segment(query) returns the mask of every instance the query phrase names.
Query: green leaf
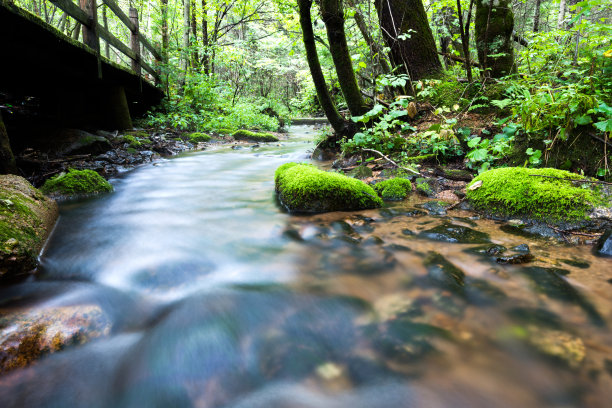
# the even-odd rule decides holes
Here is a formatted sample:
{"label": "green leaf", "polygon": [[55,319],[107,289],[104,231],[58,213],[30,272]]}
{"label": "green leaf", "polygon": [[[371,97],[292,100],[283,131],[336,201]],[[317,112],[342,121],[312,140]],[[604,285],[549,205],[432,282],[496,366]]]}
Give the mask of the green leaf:
{"label": "green leaf", "polygon": [[575,119],[575,123],[578,125],[587,125],[591,123],[593,123],[592,118],[588,115],[584,115],[580,116]]}
{"label": "green leaf", "polygon": [[468,141],[468,145],[470,148],[474,148],[478,145],[481,140],[481,138],[480,137],[477,137],[473,138]]}
{"label": "green leaf", "polygon": [[612,132],[612,119],[608,119],[608,120],[595,123],[594,126],[598,129],[603,132]]}

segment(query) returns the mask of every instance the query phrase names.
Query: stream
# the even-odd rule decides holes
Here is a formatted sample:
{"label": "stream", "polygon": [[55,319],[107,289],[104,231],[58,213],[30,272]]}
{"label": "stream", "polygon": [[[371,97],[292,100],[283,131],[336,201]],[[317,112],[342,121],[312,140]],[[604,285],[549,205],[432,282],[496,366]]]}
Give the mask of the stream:
{"label": "stream", "polygon": [[[431,215],[418,207],[426,200],[417,197],[376,210],[303,216],[284,213],[274,198],[274,170],[287,161],[306,161],[316,132],[308,126],[293,126],[287,141],[255,147],[216,147],[137,168],[114,180],[115,193],[61,204],[61,217],[42,257],[40,272],[33,280],[0,288],[0,310],[18,312],[77,306],[96,310],[98,337],[47,356],[29,367],[0,375],[0,407],[234,407],[238,408],[507,407],[604,407],[612,398],[612,260],[593,256],[589,247],[566,245],[515,231],[504,224],[455,210],[443,215]],[[523,265],[504,265],[496,261],[501,247],[519,253],[526,243],[535,259]]]}

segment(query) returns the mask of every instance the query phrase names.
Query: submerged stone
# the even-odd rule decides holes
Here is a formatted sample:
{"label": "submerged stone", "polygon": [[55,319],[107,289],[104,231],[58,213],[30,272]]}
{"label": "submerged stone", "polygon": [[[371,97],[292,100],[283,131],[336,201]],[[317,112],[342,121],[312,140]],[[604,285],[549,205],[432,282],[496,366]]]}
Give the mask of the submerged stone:
{"label": "submerged stone", "polygon": [[277,137],[270,133],[258,133],[246,130],[238,130],[231,135],[236,140],[242,141],[263,142],[278,142],[279,140]]}
{"label": "submerged stone", "polygon": [[489,236],[488,234],[466,227],[453,224],[445,223],[428,230],[423,231],[417,236],[436,241],[440,241],[454,243],[479,244],[490,243]]}
{"label": "submerged stone", "polygon": [[85,343],[95,338],[108,335],[111,328],[111,323],[108,317],[99,306],[93,305],[70,306],[56,307],[24,313],[8,313],[0,311],[0,372],[5,372],[25,367],[45,356],[62,350],[68,347]]}
{"label": "submerged stone", "polygon": [[423,204],[422,205],[422,209],[423,208],[429,212],[429,214],[434,215],[446,215],[447,211],[446,210],[449,206],[447,202],[441,201],[429,201]]}
{"label": "submerged stone", "polygon": [[359,180],[348,177],[341,174],[322,171],[310,165],[287,163],[277,168],[275,176],[275,184],[280,202],[289,212],[318,213],[336,211],[351,211],[375,208],[382,206],[382,201],[371,187]]}
{"label": "submerged stone", "polygon": [[38,255],[57,218],[58,212],[56,202],[46,197],[21,177],[12,175],[1,175],[0,180],[0,281],[13,279],[25,276],[37,266]]}
{"label": "submerged stone", "polygon": [[463,291],[465,282],[465,273],[440,254],[435,252],[429,252],[423,263],[427,269],[429,281],[435,286],[450,290],[453,292]]}
{"label": "submerged stone", "polygon": [[586,348],[582,340],[578,337],[564,331],[541,328],[533,326],[529,326],[527,330],[528,332],[527,342],[539,352],[565,364],[571,368],[576,369],[582,364],[586,356]]}

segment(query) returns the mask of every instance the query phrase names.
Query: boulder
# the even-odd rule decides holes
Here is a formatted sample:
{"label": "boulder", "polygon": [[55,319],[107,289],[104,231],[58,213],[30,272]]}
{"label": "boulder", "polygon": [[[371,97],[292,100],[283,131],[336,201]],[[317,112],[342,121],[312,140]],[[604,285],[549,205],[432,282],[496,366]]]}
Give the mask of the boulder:
{"label": "boulder", "polygon": [[102,136],[96,135],[77,129],[62,129],[55,138],[54,147],[56,151],[55,153],[59,155],[88,154],[100,154],[112,149],[112,146],[108,139]]}
{"label": "boulder", "polygon": [[236,140],[240,141],[263,142],[278,142],[279,140],[277,137],[270,133],[258,133],[246,130],[238,130],[231,135]]}
{"label": "boulder", "polygon": [[1,175],[0,180],[0,281],[10,280],[27,275],[31,271],[37,266],[37,257],[54,225],[58,215],[57,204],[32,186],[28,181],[21,177],[13,175]]}
{"label": "boulder", "polygon": [[53,307],[34,311],[13,313],[0,310],[0,373],[9,371],[27,366],[49,354],[60,351],[68,347],[85,343],[94,338],[109,335],[111,327],[111,321],[98,305],[77,305],[71,306]]}
{"label": "boulder", "polygon": [[275,185],[280,203],[290,212],[307,213],[318,213],[336,211],[351,211],[376,208],[382,206],[382,201],[371,187],[359,180],[348,177],[342,174],[322,171],[311,165],[292,163],[286,163],[277,169],[275,175]]}
{"label": "boulder", "polygon": [[59,198],[63,197],[88,195],[113,191],[112,185],[96,172],[91,170],[78,170],[70,169],[68,173],[62,173],[47,180],[41,188],[41,191],[50,196]]}
{"label": "boulder", "polygon": [[540,169],[532,169],[520,167],[510,167],[495,169],[482,173],[471,182],[467,189],[467,196],[475,209],[484,211],[493,215],[507,217],[524,216],[533,219],[565,221],[578,221],[588,219],[590,214],[595,208],[606,205],[607,198],[591,183],[580,183],[584,176],[566,171],[548,168]]}

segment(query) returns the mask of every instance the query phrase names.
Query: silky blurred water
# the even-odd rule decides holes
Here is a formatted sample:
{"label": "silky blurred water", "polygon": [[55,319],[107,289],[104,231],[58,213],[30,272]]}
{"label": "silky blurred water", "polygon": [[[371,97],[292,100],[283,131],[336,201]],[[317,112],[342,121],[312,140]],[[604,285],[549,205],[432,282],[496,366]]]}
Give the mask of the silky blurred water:
{"label": "silky blurred water", "polygon": [[[287,161],[306,161],[315,131],[308,126],[293,126],[287,141],[259,146],[223,147],[192,153],[136,169],[113,181],[116,192],[91,199],[62,203],[60,220],[43,256],[38,278],[0,289],[0,306],[4,310],[33,310],[66,305],[97,305],[113,324],[110,334],[48,356],[32,366],[0,376],[0,406],[5,407],[398,407],[533,407],[606,406],[612,397],[611,260],[592,256],[587,247],[568,247],[542,239],[506,233],[494,221],[470,219],[467,212],[433,217],[413,210],[423,201],[415,198],[380,210],[293,217],[281,210],[274,197],[274,170]],[[433,227],[450,224],[466,227],[488,234],[491,243],[508,247],[527,243],[537,259],[526,266],[504,266],[472,250],[482,245],[432,241],[423,234]]]}

